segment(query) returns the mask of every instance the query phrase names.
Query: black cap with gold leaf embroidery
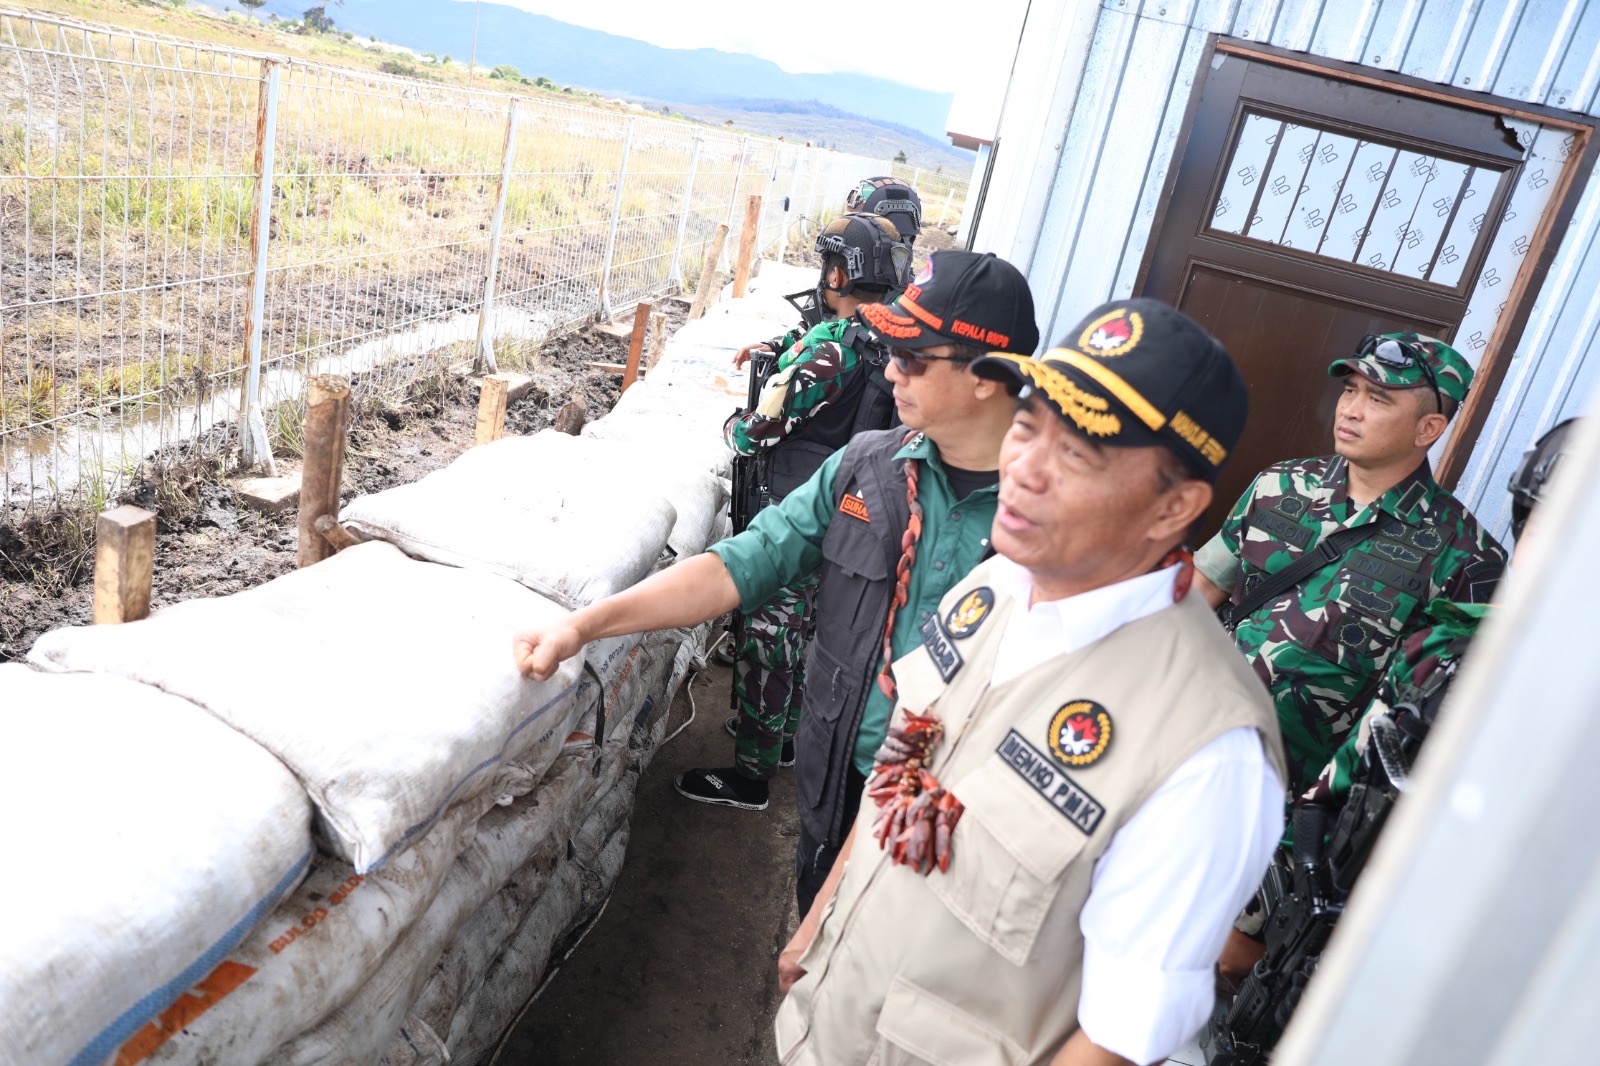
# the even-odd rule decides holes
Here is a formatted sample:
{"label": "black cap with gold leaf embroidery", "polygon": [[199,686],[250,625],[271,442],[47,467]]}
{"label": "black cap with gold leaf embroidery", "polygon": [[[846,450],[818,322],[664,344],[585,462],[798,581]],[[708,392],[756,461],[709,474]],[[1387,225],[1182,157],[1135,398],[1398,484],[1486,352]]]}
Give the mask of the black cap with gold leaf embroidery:
{"label": "black cap with gold leaf embroidery", "polygon": [[1020,394],[1037,393],[1069,424],[1096,443],[1114,446],[1166,446],[1183,458],[1197,476],[1213,482],[1242,434],[1248,407],[1248,390],[1236,366],[1221,345],[1189,317],[1162,302],[1149,299],[1129,299],[1103,304],[1082,321],[1060,345],[1037,358],[997,352],[972,363],[974,374],[1003,382]]}

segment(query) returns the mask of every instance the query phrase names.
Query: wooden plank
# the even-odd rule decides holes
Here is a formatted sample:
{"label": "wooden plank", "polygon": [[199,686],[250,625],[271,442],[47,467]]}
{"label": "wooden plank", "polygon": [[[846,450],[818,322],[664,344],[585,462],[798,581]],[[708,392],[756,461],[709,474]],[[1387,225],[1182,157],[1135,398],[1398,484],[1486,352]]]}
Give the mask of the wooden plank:
{"label": "wooden plank", "polygon": [[722,253],[729,231],[729,226],[720,223],[707,247],[702,274],[688,316],[688,321],[694,321],[701,317],[711,302],[713,292],[718,288],[716,264]]}
{"label": "wooden plank", "polygon": [[483,377],[480,384],[480,400],[477,413],[475,445],[482,445],[503,437],[509,389],[511,382],[509,375],[491,374]]}
{"label": "wooden plank", "polygon": [[735,270],[732,296],[739,299],[746,295],[751,274],[751,267],[758,237],[762,198],[758,195],[751,195],[748,199]]}
{"label": "wooden plank", "polygon": [[650,315],[648,334],[648,354],[647,369],[652,369],[658,364],[664,353],[666,315],[658,310]]}
{"label": "wooden plank", "polygon": [[297,565],[303,569],[333,554],[333,546],[316,530],[316,520],[324,516],[336,516],[339,506],[343,461],[348,432],[350,391],[347,379],[334,375],[317,375],[308,380],[305,431],[305,453],[298,520]]}
{"label": "wooden plank", "polygon": [[139,620],[149,615],[156,525],[156,514],[133,505],[123,505],[99,514],[96,520],[96,560],[92,617],[94,624],[117,624]]}
{"label": "wooden plank", "polygon": [[648,323],[653,310],[651,303],[641,301],[636,308],[625,369],[621,389],[624,392],[636,382],[638,375]]}
{"label": "wooden plank", "polygon": [[620,364],[597,361],[588,363],[593,368],[603,370],[615,374],[622,374],[626,372],[626,368],[625,364]]}

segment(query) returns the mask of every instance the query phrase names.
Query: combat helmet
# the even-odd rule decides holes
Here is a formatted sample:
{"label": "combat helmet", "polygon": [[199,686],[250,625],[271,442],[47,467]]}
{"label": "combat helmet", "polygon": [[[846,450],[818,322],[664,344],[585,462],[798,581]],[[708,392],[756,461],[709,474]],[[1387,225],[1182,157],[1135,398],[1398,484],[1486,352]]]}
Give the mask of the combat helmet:
{"label": "combat helmet", "polygon": [[913,245],[920,232],[922,209],[920,197],[908,184],[889,175],[864,179],[846,194],[846,207],[848,211],[876,214],[889,219],[893,224],[900,238]]}
{"label": "combat helmet", "polygon": [[1578,419],[1570,418],[1552,427],[1524,455],[1508,486],[1512,499],[1512,530],[1514,538],[1520,539],[1529,516],[1548,491],[1548,485],[1567,451],[1570,433]]}
{"label": "combat helmet", "polygon": [[852,295],[859,285],[889,290],[903,287],[909,280],[913,254],[908,244],[900,240],[894,225],[883,216],[859,212],[840,216],[827,224],[815,240],[814,249],[822,259],[822,272],[818,282],[818,304],[826,307],[821,291],[826,289],[829,264],[842,265],[847,279],[843,285],[831,290],[843,295]]}

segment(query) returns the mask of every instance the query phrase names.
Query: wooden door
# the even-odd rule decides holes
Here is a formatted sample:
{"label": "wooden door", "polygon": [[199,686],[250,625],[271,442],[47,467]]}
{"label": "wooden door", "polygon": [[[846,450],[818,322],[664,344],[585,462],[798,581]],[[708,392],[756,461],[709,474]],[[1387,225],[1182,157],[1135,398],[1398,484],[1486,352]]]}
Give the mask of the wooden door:
{"label": "wooden door", "polygon": [[1338,383],[1325,374],[1331,360],[1351,353],[1365,334],[1409,330],[1453,341],[1522,165],[1524,150],[1511,128],[1493,114],[1218,50],[1195,90],[1189,128],[1135,291],[1181,308],[1224,343],[1250,387],[1251,417],[1218,486],[1218,500],[1202,522],[1201,536],[1210,536],[1258,470],[1281,459],[1329,453]]}

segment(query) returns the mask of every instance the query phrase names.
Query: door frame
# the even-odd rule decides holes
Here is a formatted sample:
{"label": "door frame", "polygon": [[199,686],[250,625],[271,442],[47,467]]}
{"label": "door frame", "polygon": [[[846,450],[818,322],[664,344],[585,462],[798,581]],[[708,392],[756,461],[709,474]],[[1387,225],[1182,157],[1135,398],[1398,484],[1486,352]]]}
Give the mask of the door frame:
{"label": "door frame", "polygon": [[1475,385],[1458,414],[1435,478],[1447,488],[1453,488],[1464,472],[1526,326],[1532,308],[1570,220],[1600,153],[1600,139],[1595,136],[1597,120],[1547,106],[1508,100],[1415,77],[1211,33],[1202,54],[1186,112],[1175,145],[1133,291],[1142,292],[1151,271],[1159,236],[1165,222],[1206,83],[1217,54],[1290,68],[1317,77],[1342,80],[1385,91],[1566,130],[1574,135],[1574,144],[1555,180],[1556,186],[1506,298],[1506,312],[1501,314],[1475,371]]}

